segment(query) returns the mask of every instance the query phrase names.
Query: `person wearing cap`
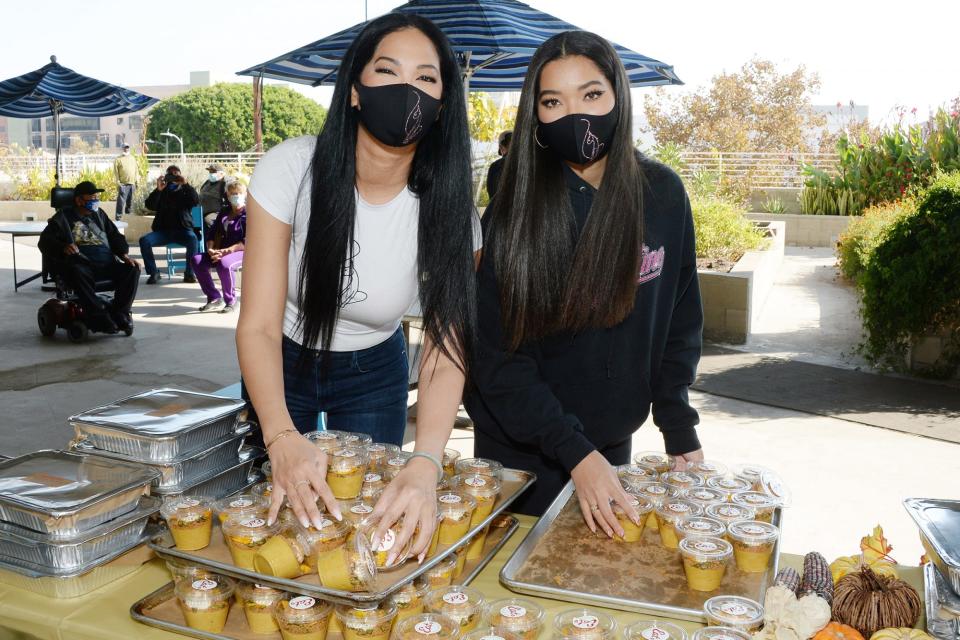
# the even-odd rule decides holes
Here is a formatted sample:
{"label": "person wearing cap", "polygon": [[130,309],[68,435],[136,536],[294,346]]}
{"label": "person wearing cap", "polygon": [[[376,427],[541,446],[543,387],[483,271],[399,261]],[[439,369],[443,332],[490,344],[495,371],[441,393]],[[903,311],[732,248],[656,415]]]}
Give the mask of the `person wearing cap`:
{"label": "person wearing cap", "polygon": [[[87,180],[74,186],[74,206],[60,210],[51,218],[41,234],[38,245],[51,271],[57,274],[71,287],[78,298],[91,330],[111,333],[132,328],[130,310],[137,291],[140,273],[139,264],[128,256],[129,245],[110,217],[100,208],[100,195],[104,190]],[[114,284],[113,302],[107,304],[96,294],[95,283],[101,280],[111,280]]]}
{"label": "person wearing cap", "polygon": [[226,183],[223,167],[217,164],[211,164],[205,168],[208,172],[208,178],[200,187],[198,191],[205,224],[205,231],[209,232],[221,211],[230,206],[226,192]]}
{"label": "person wearing cap", "polygon": [[167,168],[165,175],[157,179],[156,187],[148,196],[145,201],[146,208],[156,212],[152,226],[152,232],[141,237],[139,243],[148,277],[147,284],[158,284],[160,276],[153,253],[153,247],[176,243],[186,248],[186,261],[183,283],[197,283],[193,270],[193,258],[198,252],[198,237],[193,225],[192,208],[199,204],[199,197],[197,191],[187,183],[178,166],[172,165]]}
{"label": "person wearing cap", "polygon": [[140,181],[138,161],[130,154],[130,144],[123,144],[121,155],[117,157],[114,163],[114,169],[118,190],[115,213],[115,220],[120,221],[122,213],[130,214],[135,191]]}

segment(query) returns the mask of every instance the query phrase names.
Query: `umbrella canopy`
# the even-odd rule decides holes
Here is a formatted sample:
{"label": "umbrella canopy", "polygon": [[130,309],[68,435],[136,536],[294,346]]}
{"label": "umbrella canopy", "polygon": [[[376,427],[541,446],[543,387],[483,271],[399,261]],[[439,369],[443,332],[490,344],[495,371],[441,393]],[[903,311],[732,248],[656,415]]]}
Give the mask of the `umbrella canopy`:
{"label": "umbrella canopy", "polygon": [[[414,0],[398,7],[394,11],[415,13],[431,20],[446,34],[459,58],[468,88],[497,91],[520,90],[533,52],[548,38],[560,32],[579,29],[573,25],[515,0]],[[259,76],[317,86],[335,84],[337,68],[347,49],[366,24],[361,23],[268,61],[241,71],[237,75]],[[614,44],[634,87],[682,83],[669,65]]]}

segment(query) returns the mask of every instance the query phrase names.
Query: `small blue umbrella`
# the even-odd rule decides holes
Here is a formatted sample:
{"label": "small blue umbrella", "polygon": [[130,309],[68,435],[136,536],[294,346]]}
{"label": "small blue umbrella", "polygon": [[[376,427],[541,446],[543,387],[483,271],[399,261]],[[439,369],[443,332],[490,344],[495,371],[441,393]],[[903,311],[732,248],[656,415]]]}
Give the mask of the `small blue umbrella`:
{"label": "small blue umbrella", "polygon": [[[433,21],[447,36],[459,58],[467,88],[498,91],[520,90],[533,52],[547,39],[560,32],[579,29],[573,25],[515,0],[413,0],[393,10],[418,14]],[[257,76],[319,86],[335,84],[337,68],[348,47],[367,23],[361,23],[268,61],[241,71],[237,75]],[[632,87],[682,83],[669,65],[614,44],[626,69]]]}
{"label": "small blue umbrella", "polygon": [[79,74],[57,63],[55,56],[51,56],[51,62],[40,69],[0,82],[0,115],[17,118],[35,118],[53,116],[55,128],[56,146],[56,166],[55,175],[58,186],[60,173],[60,113],[91,117],[103,117],[142,110],[157,102],[155,98]]}

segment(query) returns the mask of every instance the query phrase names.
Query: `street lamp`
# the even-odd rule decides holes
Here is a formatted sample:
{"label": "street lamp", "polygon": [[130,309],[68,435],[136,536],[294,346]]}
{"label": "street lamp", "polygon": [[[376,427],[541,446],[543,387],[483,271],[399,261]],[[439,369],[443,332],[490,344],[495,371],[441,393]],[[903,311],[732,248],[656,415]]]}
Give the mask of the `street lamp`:
{"label": "street lamp", "polygon": [[182,139],[177,135],[168,131],[160,134],[161,137],[169,137],[175,139],[179,143],[180,149],[180,156],[182,161],[185,160],[184,147]]}

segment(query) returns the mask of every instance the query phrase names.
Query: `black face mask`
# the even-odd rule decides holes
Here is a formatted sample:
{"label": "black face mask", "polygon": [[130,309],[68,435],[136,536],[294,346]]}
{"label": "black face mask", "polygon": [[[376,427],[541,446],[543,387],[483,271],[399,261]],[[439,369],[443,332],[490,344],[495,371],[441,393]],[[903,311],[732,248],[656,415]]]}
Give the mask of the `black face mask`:
{"label": "black face mask", "polygon": [[409,84],[394,84],[374,87],[370,87],[357,83],[356,87],[360,100],[360,119],[369,132],[378,140],[384,144],[396,147],[405,146],[419,141],[434,123],[442,102]]}
{"label": "black face mask", "polygon": [[550,123],[539,123],[536,133],[537,142],[540,146],[548,148],[565,160],[578,165],[588,164],[604,156],[609,150],[610,143],[617,124],[616,108],[604,115],[570,114]]}

